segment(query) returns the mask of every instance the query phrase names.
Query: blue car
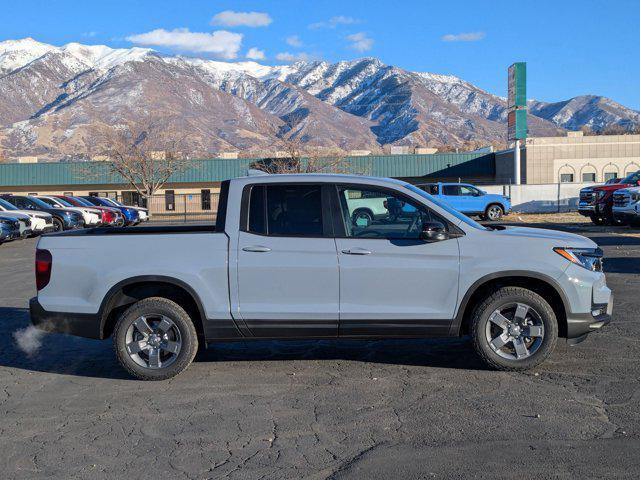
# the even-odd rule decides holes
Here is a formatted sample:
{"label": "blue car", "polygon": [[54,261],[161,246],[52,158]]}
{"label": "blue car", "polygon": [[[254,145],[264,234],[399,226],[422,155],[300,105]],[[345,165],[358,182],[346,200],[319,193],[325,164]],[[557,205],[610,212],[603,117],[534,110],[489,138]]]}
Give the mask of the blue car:
{"label": "blue car", "polygon": [[124,217],[124,221],[126,226],[139,224],[140,218],[139,213],[136,209],[124,206],[117,206],[112,203],[101,197],[93,196],[81,196],[81,198],[89,202],[94,205],[102,207],[106,207],[120,211]]}
{"label": "blue car", "polygon": [[511,208],[510,199],[502,195],[494,194],[490,194],[470,184],[458,183],[442,183],[437,183],[416,185],[423,190],[461,212],[469,216],[474,215],[480,216],[484,220],[497,221],[510,212]]}

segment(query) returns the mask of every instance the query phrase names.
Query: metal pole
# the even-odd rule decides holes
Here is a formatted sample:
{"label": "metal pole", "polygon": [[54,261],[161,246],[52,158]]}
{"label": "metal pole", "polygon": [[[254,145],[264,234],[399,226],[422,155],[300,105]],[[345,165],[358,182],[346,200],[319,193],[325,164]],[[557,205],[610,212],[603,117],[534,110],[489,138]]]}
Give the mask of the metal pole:
{"label": "metal pole", "polygon": [[515,184],[520,186],[521,182],[521,175],[520,144],[520,140],[515,140],[514,157],[514,168]]}

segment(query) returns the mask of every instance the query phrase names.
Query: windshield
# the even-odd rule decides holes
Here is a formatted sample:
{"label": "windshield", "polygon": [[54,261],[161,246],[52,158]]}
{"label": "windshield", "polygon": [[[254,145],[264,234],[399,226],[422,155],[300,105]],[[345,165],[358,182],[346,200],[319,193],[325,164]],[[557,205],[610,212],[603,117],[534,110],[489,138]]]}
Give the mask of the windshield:
{"label": "windshield", "polygon": [[42,201],[41,199],[30,196],[28,198],[39,207],[45,209],[50,209],[51,207],[52,206]]}
{"label": "windshield", "polygon": [[71,198],[76,202],[81,205],[84,206],[89,206],[93,207],[94,205],[91,203],[82,198],[78,197],[69,197]]}
{"label": "windshield", "polygon": [[7,210],[18,210],[18,208],[13,205],[5,200],[4,199],[0,199],[0,206]]}
{"label": "windshield", "polygon": [[105,197],[104,196],[104,200],[110,204],[114,205],[115,206],[124,206],[124,205],[117,201],[111,198]]}
{"label": "windshield", "polygon": [[487,228],[460,212],[454,209],[445,203],[438,200],[434,197],[423,190],[409,183],[403,185],[413,192],[419,195],[423,198],[436,205],[444,210],[448,213],[470,226],[482,230],[487,230]]}
{"label": "windshield", "polygon": [[56,201],[60,204],[66,207],[73,207],[73,205],[67,201],[63,199],[59,198],[56,198]]}
{"label": "windshield", "polygon": [[39,198],[37,199],[45,203],[50,206],[54,207],[58,206],[56,202],[55,201],[48,198]]}
{"label": "windshield", "polygon": [[635,172],[625,177],[620,183],[625,184],[631,184],[636,185],[640,179],[640,170],[639,172]]}

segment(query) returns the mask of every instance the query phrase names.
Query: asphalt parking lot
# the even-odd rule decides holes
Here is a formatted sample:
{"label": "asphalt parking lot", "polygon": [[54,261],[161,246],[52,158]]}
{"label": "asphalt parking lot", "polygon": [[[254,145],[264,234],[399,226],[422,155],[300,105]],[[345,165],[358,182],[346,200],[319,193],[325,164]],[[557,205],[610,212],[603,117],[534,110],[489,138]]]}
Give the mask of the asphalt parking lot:
{"label": "asphalt parking lot", "polygon": [[[467,339],[357,342],[302,341],[222,344],[201,354],[188,370],[170,381],[143,383],[129,379],[117,364],[110,343],[56,335],[24,335],[28,322],[27,301],[35,292],[33,277],[34,239],[0,246],[0,320],[4,333],[0,338],[0,477],[10,479],[69,478],[231,478],[312,478],[640,478],[640,236],[591,229],[587,234],[603,247],[608,281],[616,296],[613,323],[574,348],[561,342],[549,361],[527,374],[495,372],[482,368]],[[33,354],[29,355],[18,347],[16,338]]]}

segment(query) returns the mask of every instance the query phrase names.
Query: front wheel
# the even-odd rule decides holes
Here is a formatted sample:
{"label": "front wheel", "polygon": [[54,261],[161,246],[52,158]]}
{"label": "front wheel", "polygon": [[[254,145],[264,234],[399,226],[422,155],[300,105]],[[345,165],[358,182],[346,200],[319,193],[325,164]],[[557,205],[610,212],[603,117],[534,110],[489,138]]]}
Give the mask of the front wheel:
{"label": "front wheel", "polygon": [[471,332],[474,347],[477,353],[486,364],[498,370],[515,371],[527,370],[543,362],[551,353],[555,347],[558,335],[557,317],[548,302],[535,292],[521,287],[503,287],[494,292],[478,305],[473,314]]}
{"label": "front wheel", "polygon": [[133,376],[142,380],[164,380],[175,376],[187,368],[192,361],[198,348],[197,334],[193,322],[183,308],[173,301],[159,297],[151,297],[139,301],[127,309],[118,320],[114,330],[114,348],[120,364]]}
{"label": "front wheel", "polygon": [[64,230],[64,226],[63,221],[57,218],[53,218],[53,223],[54,231],[56,232],[60,232]]}
{"label": "front wheel", "polygon": [[486,208],[484,217],[490,221],[499,221],[503,217],[504,213],[503,207],[497,204],[492,204]]}

